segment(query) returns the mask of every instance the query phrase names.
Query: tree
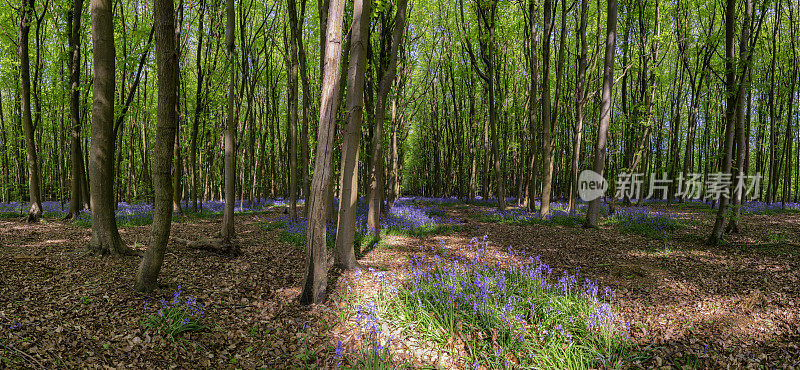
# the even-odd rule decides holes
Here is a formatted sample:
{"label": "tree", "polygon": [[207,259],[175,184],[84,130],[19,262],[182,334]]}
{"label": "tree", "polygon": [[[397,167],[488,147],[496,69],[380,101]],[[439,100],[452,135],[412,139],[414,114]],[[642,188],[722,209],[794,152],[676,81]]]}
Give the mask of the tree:
{"label": "tree", "polygon": [[393,30],[391,47],[387,69],[384,73],[378,87],[377,101],[375,107],[373,138],[371,162],[371,184],[368,198],[369,208],[367,219],[368,228],[374,237],[379,237],[379,220],[383,201],[384,171],[383,167],[382,130],[385,118],[385,111],[388,95],[396,74],[397,62],[397,56],[405,27],[405,20],[407,4],[407,0],[398,0]]}
{"label": "tree", "polygon": [[[478,37],[480,50],[480,56],[484,66],[483,70],[478,66],[471,42],[467,34],[463,8],[463,0],[460,0],[461,20],[463,31],[463,36],[473,69],[485,83],[488,96],[489,120],[488,126],[491,132],[491,149],[497,186],[498,210],[505,211],[505,188],[503,174],[501,169],[497,129],[497,116],[495,96],[496,92],[495,71],[495,31],[498,0],[491,0],[486,2],[476,1],[476,12],[479,23],[478,29],[479,33]],[[488,152],[485,158],[488,163]],[[483,175],[488,176],[488,172]]]}
{"label": "tree", "polygon": [[72,128],[70,144],[71,152],[71,193],[70,208],[66,218],[74,218],[81,210],[89,208],[89,200],[83,198],[82,185],[85,174],[83,163],[83,153],[81,145],[80,95],[80,76],[81,54],[80,42],[81,34],[81,17],[83,6],[83,0],[74,0],[72,9],[68,10],[68,23],[67,27],[69,34],[68,40],[70,53],[69,57],[70,83],[69,97],[70,117]]}
{"label": "tree", "polygon": [[[287,56],[288,81],[287,82],[287,108],[286,125],[289,154],[289,164],[288,168],[289,178],[289,196],[290,200],[289,215],[290,219],[297,219],[297,213],[297,137],[296,132],[298,117],[298,88],[297,84],[298,76],[297,45],[293,39],[288,39],[284,30],[284,37],[285,45],[288,49]],[[289,8],[294,9],[296,5],[294,0],[288,0],[288,4]],[[292,10],[290,10],[290,20],[295,18]]]}
{"label": "tree", "polygon": [[543,129],[543,136],[542,141],[544,162],[543,167],[541,203],[540,213],[543,217],[549,214],[550,201],[552,190],[553,167],[554,155],[553,140],[554,120],[551,114],[550,71],[550,41],[552,33],[552,0],[544,0],[544,32],[542,36],[542,60],[543,65],[542,74],[542,100],[541,104]]}
{"label": "tree", "polygon": [[586,81],[587,59],[587,45],[586,36],[588,5],[588,0],[581,0],[580,19],[577,31],[580,41],[580,52],[577,57],[578,67],[578,77],[576,83],[575,112],[575,123],[574,130],[572,159],[570,177],[570,189],[567,208],[567,212],[571,213],[575,207],[575,201],[578,183],[578,174],[583,132],[584,114],[584,107],[586,103]]}
{"label": "tree", "polygon": [[171,228],[173,207],[171,203],[173,198],[172,167],[177,124],[178,76],[178,51],[175,44],[174,5],[172,0],[154,0],[154,19],[156,51],[156,60],[158,68],[158,102],[155,155],[153,182],[155,194],[154,214],[149,243],[137,270],[135,289],[141,292],[150,292],[157,287],[157,279],[162,263]]}
{"label": "tree", "polygon": [[[606,45],[602,91],[602,101],[597,138],[595,149],[594,163],[593,170],[602,176],[604,174],[608,131],[611,120],[611,109],[614,63],[614,59],[616,48],[617,18],[617,0],[610,0],[607,4],[607,14]],[[596,228],[598,224],[601,198],[590,201],[584,227],[591,228]]]}
{"label": "tree", "polygon": [[225,205],[221,231],[223,246],[233,253],[237,253],[238,249],[232,244],[232,239],[235,235],[234,220],[235,190],[235,164],[234,160],[235,140],[237,120],[235,116],[236,74],[237,68],[235,62],[235,23],[234,0],[226,0],[226,25],[225,44],[228,61],[228,67],[230,71],[228,97],[228,101],[224,139],[224,187]]}
{"label": "tree", "polygon": [[329,0],[325,45],[323,77],[321,89],[319,123],[315,165],[308,205],[308,218],[306,234],[306,266],[304,275],[303,288],[300,299],[303,304],[321,303],[326,299],[325,292],[327,284],[326,237],[327,204],[326,200],[330,187],[336,112],[339,102],[340,88],[339,84],[342,46],[342,23],[345,4],[345,0]]}
{"label": "tree", "polygon": [[347,108],[348,118],[343,137],[341,165],[341,183],[339,197],[339,206],[334,265],[346,269],[352,269],[356,264],[354,249],[354,243],[358,181],[358,163],[363,113],[364,84],[366,67],[366,44],[369,33],[372,0],[356,0],[354,4],[352,30],[350,37],[350,55],[347,80]]}
{"label": "tree", "polygon": [[90,181],[92,224],[92,236],[89,247],[90,253],[104,255],[118,255],[133,254],[132,250],[123,243],[119,234],[114,209],[114,179],[113,162],[115,150],[114,109],[115,69],[115,44],[113,30],[112,2],[108,0],[92,0],[90,4],[92,25],[94,76],[92,122],[92,140],[90,154]]}
{"label": "tree", "polygon": [[35,128],[32,121],[31,114],[31,87],[29,52],[29,40],[30,24],[34,8],[34,4],[33,0],[24,0],[21,8],[19,45],[20,61],[20,77],[22,84],[22,120],[27,151],[29,198],[30,206],[28,211],[27,222],[37,222],[42,215],[42,208],[40,196],[40,177],[35,138]]}

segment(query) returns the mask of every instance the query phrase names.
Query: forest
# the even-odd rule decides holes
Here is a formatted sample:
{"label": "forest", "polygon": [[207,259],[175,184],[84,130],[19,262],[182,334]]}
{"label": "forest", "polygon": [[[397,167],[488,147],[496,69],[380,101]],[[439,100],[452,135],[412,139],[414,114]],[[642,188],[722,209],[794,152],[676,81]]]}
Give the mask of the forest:
{"label": "forest", "polygon": [[800,368],[800,75],[800,8],[795,0],[316,0],[132,0],[5,0],[0,26],[0,368],[114,368],[405,369]]}

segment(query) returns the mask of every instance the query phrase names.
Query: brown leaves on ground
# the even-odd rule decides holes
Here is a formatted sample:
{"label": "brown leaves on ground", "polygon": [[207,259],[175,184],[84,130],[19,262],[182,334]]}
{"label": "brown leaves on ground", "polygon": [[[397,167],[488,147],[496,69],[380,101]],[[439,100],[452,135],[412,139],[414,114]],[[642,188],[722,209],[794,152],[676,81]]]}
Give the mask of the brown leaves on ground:
{"label": "brown leaves on ground", "polygon": [[[236,215],[238,242],[244,254],[236,259],[170,242],[160,277],[162,287],[149,297],[133,293],[133,278],[139,257],[107,258],[83,256],[82,252],[90,237],[90,230],[52,219],[37,225],[11,220],[0,221],[0,366],[47,368],[55,366],[161,368],[179,367],[244,368],[324,367],[334,365],[332,350],[339,339],[352,351],[359,336],[348,322],[352,308],[337,299],[333,289],[343,289],[338,279],[357,280],[356,273],[331,274],[332,299],[324,305],[305,307],[298,304],[304,259],[303,249],[277,241],[280,230],[266,230],[260,225],[277,214],[269,213],[253,215]],[[800,215],[743,216],[741,234],[729,236],[727,246],[709,247],[702,243],[711,226],[711,214],[684,210],[692,221],[665,242],[621,232],[612,226],[590,229],[536,225],[520,226],[477,222],[473,217],[476,206],[461,206],[448,210],[449,215],[466,221],[462,230],[451,234],[424,238],[387,237],[387,247],[369,252],[360,262],[363,266],[402,274],[400,267],[422,247],[462,251],[472,237],[487,236],[500,259],[509,246],[532,255],[539,255],[556,270],[579,270],[579,276],[597,280],[616,289],[615,307],[631,326],[631,334],[644,356],[640,366],[763,367],[800,366],[800,294],[797,237],[800,233]],[[204,316],[209,327],[205,332],[185,334],[172,342],[141,326],[144,304],[157,305],[159,298],[169,299],[178,286],[208,307]],[[220,218],[174,223],[172,236],[187,240],[201,240],[218,234]],[[149,236],[150,226],[122,228],[123,241],[142,250]],[[414,364],[443,362],[430,351],[414,356]]]}

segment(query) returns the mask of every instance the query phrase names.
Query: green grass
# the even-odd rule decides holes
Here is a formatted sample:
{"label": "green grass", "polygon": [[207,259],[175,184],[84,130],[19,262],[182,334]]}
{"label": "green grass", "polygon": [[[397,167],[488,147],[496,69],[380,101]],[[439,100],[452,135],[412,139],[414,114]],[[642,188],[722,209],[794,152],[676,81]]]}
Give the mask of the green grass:
{"label": "green grass", "polygon": [[[304,230],[291,231],[286,229],[287,223],[286,219],[278,219],[262,223],[261,228],[265,230],[280,230],[278,238],[281,242],[293,245],[299,248],[305,247],[306,237]],[[354,236],[354,246],[356,254],[360,255],[376,248],[387,246],[380,238],[375,238],[371,236],[356,232]],[[329,251],[335,249],[335,236],[326,237],[326,245]]]}
{"label": "green grass", "polygon": [[462,227],[458,225],[440,224],[435,225],[425,225],[416,227],[411,229],[395,228],[388,228],[381,231],[385,235],[421,237],[425,237],[439,235],[445,235],[462,230]]}

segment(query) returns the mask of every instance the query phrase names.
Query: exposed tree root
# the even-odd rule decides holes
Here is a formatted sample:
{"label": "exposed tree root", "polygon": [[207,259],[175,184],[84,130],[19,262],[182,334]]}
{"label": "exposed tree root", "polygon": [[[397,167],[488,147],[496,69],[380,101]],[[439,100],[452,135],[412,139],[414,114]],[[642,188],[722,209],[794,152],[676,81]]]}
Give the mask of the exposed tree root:
{"label": "exposed tree root", "polygon": [[209,251],[217,254],[230,256],[233,257],[241,256],[241,249],[238,244],[231,242],[226,243],[224,239],[220,238],[210,238],[193,241],[176,237],[172,237],[173,241],[186,245],[189,248]]}

